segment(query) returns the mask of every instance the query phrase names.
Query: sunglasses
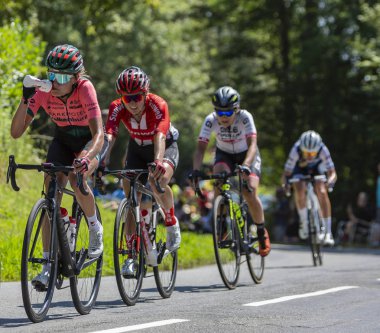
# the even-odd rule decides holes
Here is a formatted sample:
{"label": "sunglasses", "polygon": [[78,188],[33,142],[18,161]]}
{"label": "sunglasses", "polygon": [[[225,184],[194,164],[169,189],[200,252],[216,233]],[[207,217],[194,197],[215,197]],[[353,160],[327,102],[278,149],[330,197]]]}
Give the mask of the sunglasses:
{"label": "sunglasses", "polygon": [[60,84],[64,84],[68,83],[73,76],[74,75],[68,74],[63,74],[52,72],[48,72],[48,80],[51,81],[55,81],[55,80]]}
{"label": "sunglasses", "polygon": [[219,110],[215,109],[215,111],[219,117],[224,117],[222,116],[230,117],[234,114],[234,110]]}
{"label": "sunglasses", "polygon": [[304,156],[305,157],[312,158],[316,157],[317,153],[317,152],[302,151],[302,152]]}
{"label": "sunglasses", "polygon": [[142,101],[144,95],[140,93],[139,94],[127,95],[122,95],[121,98],[124,103],[127,104],[133,101],[137,103],[138,102]]}

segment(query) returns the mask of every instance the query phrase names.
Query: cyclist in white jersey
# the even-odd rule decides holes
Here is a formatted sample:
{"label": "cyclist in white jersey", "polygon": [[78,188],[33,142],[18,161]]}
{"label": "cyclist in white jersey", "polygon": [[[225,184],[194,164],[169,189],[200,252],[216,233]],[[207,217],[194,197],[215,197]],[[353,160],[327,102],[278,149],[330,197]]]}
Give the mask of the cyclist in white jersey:
{"label": "cyclist in white jersey", "polygon": [[[297,177],[297,175],[327,175],[327,183],[320,181],[315,182],[314,187],[320,203],[323,227],[326,228],[326,235],[322,234],[324,245],[334,246],[334,241],[331,229],[331,205],[328,193],[328,188],[333,187],[337,179],[337,175],[335,169],[329,150],[323,142],[319,134],[314,131],[310,130],[303,133],[298,141],[295,142],[290,152],[284,168],[284,172],[282,176],[282,184],[286,184],[286,177]],[[306,199],[306,186],[305,182],[294,183],[295,199],[296,205],[300,220],[299,235],[300,239],[306,239],[308,235]]]}
{"label": "cyclist in white jersey", "polygon": [[[240,109],[240,96],[236,90],[228,86],[223,86],[216,91],[212,97],[212,101],[215,111],[206,117],[199,135],[197,148],[194,156],[192,177],[195,178],[200,174],[200,170],[206,149],[212,132],[216,133],[216,151],[213,172],[216,173],[226,172],[228,173],[233,171],[236,164],[243,165],[243,177],[252,191],[243,188],[243,195],[248,205],[250,214],[257,226],[259,241],[259,248],[261,257],[269,254],[270,250],[270,243],[269,236],[264,226],[264,214],[261,201],[257,193],[261,171],[261,160],[257,144],[257,134],[252,115],[248,111]],[[215,190],[216,198],[218,190],[216,186]]]}

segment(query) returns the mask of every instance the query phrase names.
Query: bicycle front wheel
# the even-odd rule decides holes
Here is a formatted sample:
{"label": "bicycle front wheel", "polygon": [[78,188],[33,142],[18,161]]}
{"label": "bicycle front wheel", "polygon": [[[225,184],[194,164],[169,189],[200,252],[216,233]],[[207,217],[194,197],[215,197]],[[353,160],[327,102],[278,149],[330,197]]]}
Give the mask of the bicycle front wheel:
{"label": "bicycle front wheel", "polygon": [[260,284],[262,281],[264,273],[265,265],[265,259],[259,253],[259,245],[258,238],[256,230],[256,225],[254,235],[252,235],[251,241],[251,245],[249,249],[246,254],[247,262],[249,271],[251,276],[253,280],[256,284]]}
{"label": "bicycle front wheel", "polygon": [[[40,199],[34,206],[29,216],[25,232],[22,251],[21,274],[22,297],[26,313],[29,319],[35,323],[43,321],[49,309],[55,288],[55,283],[57,275],[57,239],[55,234],[49,245],[53,246],[52,253],[52,259],[49,264],[43,256],[42,229],[44,228],[46,233],[50,232],[50,228],[53,218],[48,200],[44,199]],[[48,278],[47,286],[33,279],[43,271],[44,264],[51,268],[47,270]]]}
{"label": "bicycle front wheel", "polygon": [[177,251],[169,252],[165,247],[166,239],[165,215],[161,208],[156,212],[156,219],[154,228],[155,238],[155,243],[152,245],[156,247],[158,254],[159,261],[157,266],[153,267],[155,279],[158,291],[163,298],[169,298],[174,290],[176,277],[177,273],[178,257]]}
{"label": "bicycle front wheel", "polygon": [[[93,258],[89,259],[87,256],[87,251],[89,243],[89,234],[88,221],[81,208],[78,206],[75,213],[77,223],[76,226],[76,232],[75,253],[74,262],[79,270],[78,274],[70,278],[70,285],[71,293],[74,305],[79,314],[85,315],[89,313],[95,304],[100,286],[103,260],[103,255],[97,258]],[[102,223],[100,213],[96,205],[96,212],[99,222]]]}
{"label": "bicycle front wheel", "polygon": [[[143,278],[145,273],[144,260],[144,252],[142,248],[141,227],[138,235],[135,230],[133,245],[133,249],[128,249],[126,237],[126,226],[127,222],[137,226],[135,213],[127,198],[124,198],[119,205],[115,221],[113,243],[113,250],[115,274],[116,279],[119,292],[124,303],[130,306],[135,305],[139,296],[141,290]],[[127,259],[128,258],[132,258],[134,262],[134,272],[133,276],[123,276],[121,270],[122,266]],[[131,251],[131,255],[128,256],[129,251]]]}
{"label": "bicycle front wheel", "polygon": [[313,265],[315,266],[322,265],[321,241],[320,242],[319,236],[319,232],[317,232],[317,223],[319,227],[319,222],[315,219],[319,219],[319,212],[313,209],[309,209],[308,212],[309,222],[308,226],[309,230],[309,244],[311,249],[312,255]]}
{"label": "bicycle front wheel", "polygon": [[228,200],[220,195],[215,199],[213,217],[213,239],[216,262],[222,279],[226,287],[233,290],[235,288],[239,277],[241,255],[240,257],[239,241],[239,237],[236,224],[231,217],[231,214]]}

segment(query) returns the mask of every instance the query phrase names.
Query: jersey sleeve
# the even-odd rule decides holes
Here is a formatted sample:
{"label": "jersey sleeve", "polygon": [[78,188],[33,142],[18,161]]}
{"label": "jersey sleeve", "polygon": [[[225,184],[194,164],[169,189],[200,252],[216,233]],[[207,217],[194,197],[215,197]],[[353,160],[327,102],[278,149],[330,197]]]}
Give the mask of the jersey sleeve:
{"label": "jersey sleeve", "polygon": [[245,110],[242,110],[240,116],[242,117],[241,120],[244,126],[245,132],[245,138],[257,136],[257,132],[253,118],[252,114]]}
{"label": "jersey sleeve", "polygon": [[326,145],[323,144],[322,149],[321,147],[320,157],[325,165],[327,170],[331,170],[336,168],[335,167],[332,159],[329,150]]}
{"label": "jersey sleeve", "polygon": [[83,80],[79,82],[79,94],[83,109],[84,109],[88,116],[88,119],[101,118],[101,112],[99,104],[97,99],[97,95],[94,87],[92,83],[88,80]]}
{"label": "jersey sleeve", "polygon": [[[153,111],[155,114],[158,121],[155,133],[161,132],[162,133],[166,136],[169,130],[170,126],[170,117],[169,113],[168,104],[162,99],[160,99],[157,103],[156,105],[152,105]],[[159,108],[160,112],[156,111],[155,106]],[[161,117],[156,116],[161,113]]]}
{"label": "jersey sleeve", "polygon": [[214,126],[214,119],[213,114],[209,114],[205,119],[200,131],[198,138],[198,142],[203,142],[208,143]]}
{"label": "jersey sleeve", "polygon": [[290,152],[284,168],[286,172],[292,172],[296,164],[299,159],[299,156],[297,148],[297,144],[298,143],[294,144]]}
{"label": "jersey sleeve", "polygon": [[110,105],[106,124],[105,127],[105,132],[112,135],[116,137],[118,135],[119,125],[120,122],[122,117],[123,109],[122,105],[119,100],[114,100]]}

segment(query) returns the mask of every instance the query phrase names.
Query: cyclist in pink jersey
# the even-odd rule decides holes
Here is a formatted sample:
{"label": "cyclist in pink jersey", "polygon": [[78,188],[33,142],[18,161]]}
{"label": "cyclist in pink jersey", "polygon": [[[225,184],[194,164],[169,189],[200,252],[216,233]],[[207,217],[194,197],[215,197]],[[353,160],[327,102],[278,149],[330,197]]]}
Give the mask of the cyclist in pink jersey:
{"label": "cyclist in pink jersey", "polygon": [[[257,230],[259,241],[259,249],[260,255],[264,257],[268,255],[271,247],[268,233],[264,226],[264,214],[262,204],[257,192],[259,185],[261,170],[261,160],[257,144],[257,134],[252,115],[246,110],[240,109],[240,95],[236,90],[228,86],[224,86],[216,90],[212,98],[212,102],[215,111],[207,116],[204,122],[198,137],[198,144],[194,155],[193,164],[192,178],[195,179],[200,175],[200,170],[202,163],[212,132],[216,133],[216,151],[213,172],[217,173],[226,172],[228,173],[233,171],[236,164],[242,165],[244,169],[243,173],[243,177],[251,190],[244,189],[243,194],[248,206],[250,214],[257,226]],[[215,187],[216,195],[219,190]]]}
{"label": "cyclist in pink jersey", "polygon": [[[96,215],[94,197],[86,182],[87,177],[93,173],[105,148],[101,114],[95,89],[91,82],[86,78],[82,55],[78,49],[71,45],[65,44],[54,47],[49,53],[46,59],[46,65],[48,69],[48,77],[52,88],[48,93],[36,88],[39,84],[23,86],[23,97],[13,118],[11,126],[11,134],[14,139],[21,137],[31,123],[37,112],[44,110],[56,125],[54,138],[49,147],[46,161],[59,165],[73,165],[76,173],[83,174],[84,187],[88,190],[89,195],[82,194],[77,186],[76,177],[73,172],[68,175],[60,174],[58,180],[61,186],[65,186],[69,180],[77,199],[87,218],[89,225],[90,239],[88,256],[95,258],[101,255],[103,251],[103,228]],[[49,264],[46,264],[39,275],[33,279],[32,283],[47,285],[49,277]],[[44,222],[43,229],[44,257],[48,259],[49,251],[48,246],[50,234],[48,223]],[[45,187],[47,188],[51,178],[45,177]]]}
{"label": "cyclist in pink jersey", "polygon": [[[170,123],[168,105],[163,98],[149,92],[149,78],[139,67],[133,66],[124,70],[119,76],[116,82],[116,92],[121,96],[110,104],[108,117],[106,125],[106,134],[112,148],[117,135],[120,122],[124,124],[130,135],[127,156],[125,164],[125,169],[133,169],[146,168],[148,163],[152,162],[156,163],[156,168],[149,173],[149,183],[156,179],[165,192],[160,194],[152,183],[151,187],[155,196],[165,212],[167,232],[167,248],[172,251],[179,248],[181,240],[180,227],[177,219],[174,214],[174,204],[172,190],[168,185],[178,164],[179,157],[177,144],[178,132]],[[133,275],[133,259],[128,257],[122,268],[122,276],[128,276]],[[128,248],[131,248],[133,227],[132,223],[127,226],[126,234]],[[129,192],[129,182],[125,179],[123,185],[126,196]]]}

